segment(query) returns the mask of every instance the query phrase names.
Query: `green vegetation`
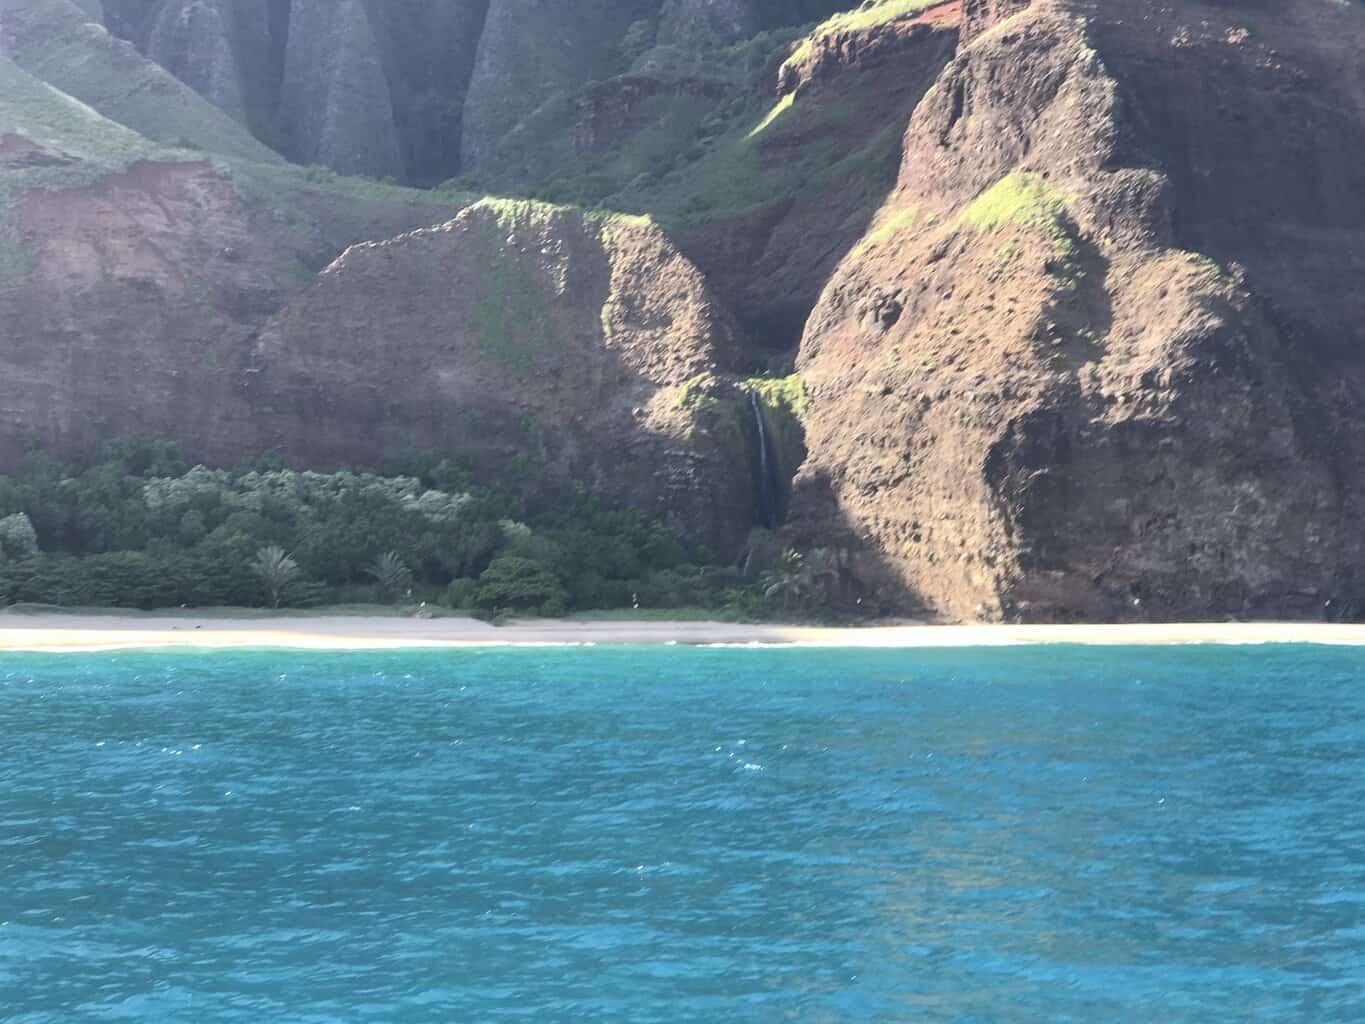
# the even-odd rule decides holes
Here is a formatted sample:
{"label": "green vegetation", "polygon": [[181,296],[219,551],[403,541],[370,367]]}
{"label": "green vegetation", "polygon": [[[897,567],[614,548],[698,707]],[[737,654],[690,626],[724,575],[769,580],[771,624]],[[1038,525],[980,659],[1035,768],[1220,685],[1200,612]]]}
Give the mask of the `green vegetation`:
{"label": "green vegetation", "polygon": [[0,605],[41,604],[69,607],[280,607],[355,602],[439,602],[492,614],[533,611],[556,614],[573,609],[705,607],[726,615],[761,613],[763,603],[757,583],[733,567],[708,565],[708,556],[636,511],[609,507],[579,488],[532,508],[496,489],[479,486],[457,463],[428,456],[411,456],[388,475],[346,471],[322,474],[260,464],[222,470],[187,466],[172,445],[157,443],[114,444],[94,465],[74,467],[34,453],[13,476],[0,477]]}
{"label": "green vegetation", "polygon": [[0,519],[0,562],[20,561],[37,556],[39,549],[36,531],[25,513],[14,513]]}
{"label": "green vegetation", "polygon": [[678,157],[673,170],[638,188],[632,185],[611,200],[628,208],[651,209],[664,220],[685,224],[703,222],[714,217],[767,205],[782,197],[840,182],[840,189],[867,188],[869,203],[882,196],[893,178],[899,154],[900,126],[876,134],[861,147],[849,149],[843,127],[858,115],[854,103],[826,95],[819,102],[783,101],[768,110],[747,103],[731,113],[728,127],[717,135],[706,135]]}
{"label": "green vegetation", "polygon": [[919,12],[944,2],[946,0],[868,0],[855,10],[836,14],[825,21],[809,36],[801,44],[788,60],[789,64],[801,64],[811,56],[815,42],[822,38],[845,32],[864,31]]}
{"label": "green vegetation", "polygon": [[680,387],[674,402],[676,408],[685,410],[698,412],[715,408],[719,401],[720,381],[713,373],[703,373],[687,380]]}
{"label": "green vegetation", "polygon": [[807,556],[792,550],[783,551],[772,569],[761,577],[765,599],[780,601],[784,611],[828,606],[840,581],[840,574],[837,559],[828,549],[818,548]]}
{"label": "green vegetation", "polygon": [[763,133],[781,116],[792,108],[795,100],[795,92],[785,94],[756,126],[745,137],[751,140]]}
{"label": "green vegetation", "polygon": [[783,411],[799,419],[808,412],[811,402],[810,395],[800,374],[793,374],[783,378],[751,378],[743,383],[744,390],[754,392],[766,408]]}
{"label": "green vegetation", "polygon": [[545,285],[538,277],[534,265],[529,265],[522,255],[508,246],[508,238],[520,231],[532,228],[531,220],[552,216],[555,208],[531,202],[485,199],[474,205],[470,210],[491,212],[492,216],[486,223],[486,230],[495,235],[491,246],[494,256],[475,287],[470,306],[470,321],[476,329],[480,350],[484,356],[501,364],[524,379],[533,373],[544,351],[557,345],[559,336],[550,305],[544,294]]}
{"label": "green vegetation", "polygon": [[884,245],[896,237],[900,232],[914,223],[918,217],[918,210],[914,207],[896,211],[890,215],[880,219],[858,244],[858,250],[863,251],[871,247]]}
{"label": "green vegetation", "polygon": [[567,610],[568,595],[562,583],[546,566],[532,559],[513,556],[505,556],[493,560],[480,577],[471,594],[472,606],[487,612],[531,612],[551,616],[563,615]]}
{"label": "green vegetation", "polygon": [[414,579],[413,573],[397,552],[387,551],[377,557],[367,570],[367,574],[374,579],[383,593],[391,600],[396,601],[410,594]]}
{"label": "green vegetation", "polygon": [[282,162],[282,158],[252,136],[246,127],[152,61],[144,59],[124,43],[93,25],[68,3],[39,0],[30,3],[5,5],[6,32],[11,42],[5,52],[19,67],[112,120],[170,148],[190,148],[237,158],[265,162]]}
{"label": "green vegetation", "polygon": [[963,214],[965,222],[978,231],[988,233],[1009,225],[1040,232],[1048,236],[1059,250],[1070,250],[1072,237],[1067,218],[1067,198],[1036,173],[1016,172],[1003,178],[974,201]]}
{"label": "green vegetation", "polygon": [[505,142],[495,164],[482,172],[486,177],[451,183],[462,187],[516,189],[551,202],[654,215],[668,229],[686,228],[767,205],[811,189],[838,189],[842,200],[872,207],[884,197],[899,164],[903,122],[888,116],[886,127],[850,146],[848,126],[860,117],[861,97],[830,91],[806,101],[789,94],[773,105],[770,80],[777,65],[800,34],[799,29],[764,33],[742,44],[691,50],[657,46],[638,60],[635,70],[659,82],[677,81],[679,86],[635,101],[630,118],[641,126],[613,139],[609,127],[600,146],[585,145],[567,129],[579,119],[568,97],[546,104],[514,138]]}
{"label": "green vegetation", "polygon": [[276,545],[271,545],[260,550],[255,558],[250,564],[252,571],[260,578],[266,589],[272,607],[278,609],[293,585],[298,582],[301,572],[298,563],[281,548]]}

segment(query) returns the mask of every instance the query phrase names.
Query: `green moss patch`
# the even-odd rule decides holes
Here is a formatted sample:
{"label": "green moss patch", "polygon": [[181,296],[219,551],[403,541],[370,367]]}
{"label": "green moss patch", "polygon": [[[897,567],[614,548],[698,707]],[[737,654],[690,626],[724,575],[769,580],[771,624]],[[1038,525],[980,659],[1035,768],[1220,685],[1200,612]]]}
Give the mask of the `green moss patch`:
{"label": "green moss patch", "polygon": [[816,42],[826,37],[842,33],[867,30],[880,26],[942,4],[945,0],[875,0],[871,3],[865,3],[856,10],[836,14],[819,25],[814,32],[804,40],[789,59],[788,63],[793,65],[803,63],[812,55]]}
{"label": "green moss patch", "polygon": [[1037,174],[1018,171],[1003,178],[974,201],[962,214],[963,223],[980,232],[989,233],[1010,226],[1040,233],[1048,237],[1059,255],[1068,255],[1074,250],[1074,237],[1068,217],[1066,197]]}
{"label": "green moss patch", "polygon": [[810,409],[811,397],[799,373],[782,378],[751,378],[744,381],[742,385],[743,390],[756,394],[764,406],[770,409],[785,411],[801,419]]}

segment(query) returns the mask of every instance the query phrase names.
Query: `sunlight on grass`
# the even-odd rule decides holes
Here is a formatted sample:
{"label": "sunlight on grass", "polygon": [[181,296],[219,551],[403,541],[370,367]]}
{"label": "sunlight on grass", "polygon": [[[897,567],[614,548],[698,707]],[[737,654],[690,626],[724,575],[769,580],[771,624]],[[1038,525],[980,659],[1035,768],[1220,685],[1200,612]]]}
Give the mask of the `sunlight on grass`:
{"label": "sunlight on grass", "polygon": [[755,128],[748,133],[747,138],[752,139],[758,136],[768,129],[782,115],[792,108],[795,98],[795,92],[784,95]]}
{"label": "sunlight on grass", "polygon": [[942,4],[947,0],[882,0],[882,2],[863,6],[855,10],[837,14],[820,24],[812,34],[802,42],[786,63],[799,65],[811,56],[815,41],[837,33],[870,29]]}
{"label": "sunlight on grass", "polygon": [[1058,250],[1069,250],[1072,244],[1067,219],[1067,198],[1036,173],[1016,172],[1003,178],[974,201],[963,213],[963,220],[979,232],[990,233],[1007,224],[1037,231],[1051,238]]}

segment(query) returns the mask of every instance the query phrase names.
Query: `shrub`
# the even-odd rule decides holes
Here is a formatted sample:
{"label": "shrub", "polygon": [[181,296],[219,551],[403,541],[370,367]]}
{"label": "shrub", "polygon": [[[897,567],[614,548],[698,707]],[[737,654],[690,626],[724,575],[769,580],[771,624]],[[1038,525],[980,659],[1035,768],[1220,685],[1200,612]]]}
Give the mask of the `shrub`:
{"label": "shrub", "polygon": [[[276,459],[258,459],[234,469],[189,468],[172,445],[135,442],[112,444],[92,466],[73,467],[41,454],[30,454],[13,476],[0,476],[0,600],[134,607],[160,605],[285,605],[322,599],[369,600],[374,578],[392,595],[429,592],[463,608],[473,606],[483,575],[497,558],[504,561],[483,592],[491,607],[557,614],[566,607],[628,607],[636,593],[653,608],[717,597],[722,587],[701,583],[692,562],[704,557],[656,522],[634,510],[606,505],[580,486],[529,502],[522,496],[477,486],[468,466],[437,455],[407,454],[385,476],[353,471],[318,473],[288,469]],[[528,563],[539,571],[509,578],[507,566]]]}
{"label": "shrub", "polygon": [[562,614],[567,606],[567,595],[561,581],[545,566],[529,559],[512,556],[504,556],[495,559],[479,578],[474,594],[474,607],[490,612],[507,611],[542,612],[549,614]]}
{"label": "shrub", "polygon": [[21,561],[37,556],[39,550],[37,534],[28,516],[22,512],[0,518],[0,557],[6,560]]}
{"label": "shrub", "polygon": [[460,578],[452,581],[447,588],[445,596],[445,603],[447,607],[456,610],[466,610],[474,607],[475,592],[478,586],[478,581],[470,578]]}

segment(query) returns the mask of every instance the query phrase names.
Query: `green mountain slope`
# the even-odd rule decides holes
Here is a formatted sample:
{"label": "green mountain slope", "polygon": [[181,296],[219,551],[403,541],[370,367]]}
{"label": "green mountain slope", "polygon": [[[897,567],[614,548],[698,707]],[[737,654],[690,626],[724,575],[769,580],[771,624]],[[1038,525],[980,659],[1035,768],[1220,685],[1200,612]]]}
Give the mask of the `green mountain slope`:
{"label": "green mountain slope", "polygon": [[142,56],[130,45],[113,36],[78,6],[68,0],[0,0],[0,19],[5,27],[5,55],[21,68],[110,118],[159,143],[259,161],[278,161],[281,157],[259,141],[242,125],[165,70]]}

